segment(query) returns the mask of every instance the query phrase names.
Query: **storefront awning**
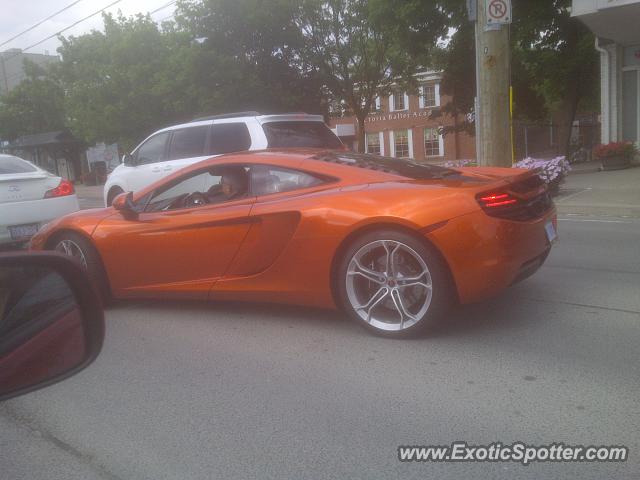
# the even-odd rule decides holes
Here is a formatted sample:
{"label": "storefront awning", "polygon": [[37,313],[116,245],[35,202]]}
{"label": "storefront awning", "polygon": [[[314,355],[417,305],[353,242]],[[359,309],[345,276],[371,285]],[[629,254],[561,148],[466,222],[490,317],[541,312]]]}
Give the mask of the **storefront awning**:
{"label": "storefront awning", "polygon": [[[618,0],[610,0],[606,2],[598,0],[585,1],[573,0],[573,6],[572,15],[582,21],[594,34],[603,39],[607,39],[624,46],[640,44],[640,30],[639,26],[640,14],[640,1]],[[585,4],[589,4],[588,8]]]}

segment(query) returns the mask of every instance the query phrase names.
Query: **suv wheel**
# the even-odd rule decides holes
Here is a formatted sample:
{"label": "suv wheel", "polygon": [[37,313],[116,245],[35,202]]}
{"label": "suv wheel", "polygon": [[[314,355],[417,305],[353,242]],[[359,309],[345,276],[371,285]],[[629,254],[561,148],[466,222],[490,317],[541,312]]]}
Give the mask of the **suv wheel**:
{"label": "suv wheel", "polygon": [[121,188],[116,186],[110,189],[108,194],[107,201],[107,206],[111,206],[115,198],[122,193],[125,191]]}

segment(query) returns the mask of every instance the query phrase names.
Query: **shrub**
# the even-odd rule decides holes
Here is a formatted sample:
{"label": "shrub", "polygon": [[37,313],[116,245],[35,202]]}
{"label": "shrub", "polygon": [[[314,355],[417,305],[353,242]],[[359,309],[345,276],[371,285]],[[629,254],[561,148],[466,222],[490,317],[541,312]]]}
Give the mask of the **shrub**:
{"label": "shrub", "polygon": [[593,154],[595,158],[599,159],[618,156],[626,158],[631,158],[636,152],[636,146],[631,142],[609,142],[611,143],[597,145],[593,150]]}
{"label": "shrub", "polygon": [[443,166],[447,168],[473,167],[477,166],[477,164],[475,160],[463,159],[459,160],[450,160],[443,163]]}

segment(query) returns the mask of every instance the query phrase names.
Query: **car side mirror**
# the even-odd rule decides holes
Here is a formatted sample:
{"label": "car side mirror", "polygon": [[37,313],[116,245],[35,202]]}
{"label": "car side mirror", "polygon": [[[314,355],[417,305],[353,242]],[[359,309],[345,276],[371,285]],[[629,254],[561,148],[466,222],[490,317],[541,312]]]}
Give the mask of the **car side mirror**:
{"label": "car side mirror", "polygon": [[5,400],[53,384],[79,372],[95,360],[101,349],[104,336],[104,321],[102,305],[86,272],[77,261],[58,253],[22,252],[0,254],[0,400]]}
{"label": "car side mirror", "polygon": [[129,153],[125,153],[122,158],[122,163],[127,166],[134,166],[135,164],[135,162],[133,156]]}
{"label": "car side mirror", "polygon": [[127,193],[122,193],[115,197],[112,203],[112,205],[116,210],[120,211],[123,216],[127,219],[134,220],[138,218],[138,213],[135,204],[133,200],[133,192],[125,192]]}

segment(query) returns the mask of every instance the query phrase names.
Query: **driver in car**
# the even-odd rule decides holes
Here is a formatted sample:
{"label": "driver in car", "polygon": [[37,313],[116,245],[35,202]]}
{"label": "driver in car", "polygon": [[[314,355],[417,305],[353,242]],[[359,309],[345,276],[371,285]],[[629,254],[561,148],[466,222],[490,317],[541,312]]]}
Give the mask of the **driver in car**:
{"label": "driver in car", "polygon": [[243,166],[236,169],[225,170],[221,178],[221,183],[213,186],[206,193],[208,203],[217,203],[227,201],[244,197],[248,191],[249,177]]}

